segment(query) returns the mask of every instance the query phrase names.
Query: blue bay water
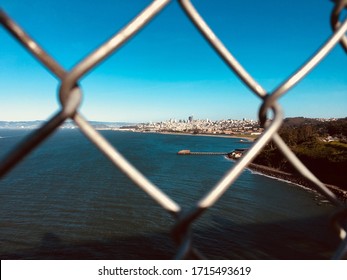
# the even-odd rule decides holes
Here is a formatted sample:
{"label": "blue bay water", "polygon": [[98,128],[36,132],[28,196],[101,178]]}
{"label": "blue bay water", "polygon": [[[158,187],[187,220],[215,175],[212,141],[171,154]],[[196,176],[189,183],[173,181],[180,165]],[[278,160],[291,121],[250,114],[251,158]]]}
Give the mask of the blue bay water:
{"label": "blue bay water", "polygon": [[[149,259],[174,258],[176,248],[170,234],[175,220],[116,168],[77,130],[59,130],[0,181],[0,255],[2,259]],[[335,208],[315,193],[291,184],[256,174],[246,169],[238,179],[215,205],[204,213],[192,226],[194,234],[193,244],[208,258],[217,259],[325,259],[330,257],[338,243],[336,235],[329,226],[329,219]],[[235,163],[222,156],[179,156],[175,153],[180,150],[228,152],[236,148],[245,148],[248,144],[237,139],[196,136],[133,133],[129,132],[101,131],[103,135],[137,168],[184,209],[188,209],[212,188]],[[0,130],[0,158],[4,156],[29,131],[17,130]]]}

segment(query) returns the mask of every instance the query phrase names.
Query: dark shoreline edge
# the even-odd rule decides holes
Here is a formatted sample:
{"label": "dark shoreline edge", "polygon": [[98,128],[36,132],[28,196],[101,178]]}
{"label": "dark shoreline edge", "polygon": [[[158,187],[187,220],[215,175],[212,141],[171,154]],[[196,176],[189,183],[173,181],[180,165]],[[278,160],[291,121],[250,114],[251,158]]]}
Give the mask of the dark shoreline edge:
{"label": "dark shoreline edge", "polygon": [[[268,176],[287,181],[291,183],[306,187],[315,191],[316,191],[314,184],[309,181],[305,178],[299,175],[289,173],[272,168],[262,165],[251,163],[248,166],[249,169],[258,173]],[[346,204],[347,204],[347,191],[340,188],[336,186],[332,185],[325,184],[327,188],[333,192],[337,197],[339,199]]]}
{"label": "dark shoreline edge", "polygon": [[[302,176],[295,174],[293,174],[282,171],[266,166],[253,163],[250,163],[247,168],[260,174],[263,175],[282,180],[290,182],[290,183],[305,187],[317,192],[315,185]],[[131,131],[133,132],[142,133],[146,133],[163,134],[170,135],[193,136],[215,137],[228,138],[232,138],[248,140],[251,144],[255,139],[250,137],[238,135],[239,136],[233,135],[207,134],[180,133],[178,132],[159,132],[137,131]],[[324,185],[335,194],[337,198],[347,205],[347,191],[337,186],[326,184]],[[227,158],[231,160],[233,159]]]}

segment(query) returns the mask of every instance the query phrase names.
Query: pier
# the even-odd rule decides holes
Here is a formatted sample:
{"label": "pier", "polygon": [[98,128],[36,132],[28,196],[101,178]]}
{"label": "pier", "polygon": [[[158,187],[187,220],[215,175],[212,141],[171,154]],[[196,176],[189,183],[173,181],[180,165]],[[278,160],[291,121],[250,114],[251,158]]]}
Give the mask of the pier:
{"label": "pier", "polygon": [[230,153],[228,152],[192,152],[189,150],[182,150],[177,153],[179,155],[227,155]]}
{"label": "pier", "polygon": [[234,151],[230,152],[193,152],[189,150],[182,150],[176,153],[179,155],[225,155],[232,159],[237,159],[241,157],[247,150],[248,149],[235,149]]}

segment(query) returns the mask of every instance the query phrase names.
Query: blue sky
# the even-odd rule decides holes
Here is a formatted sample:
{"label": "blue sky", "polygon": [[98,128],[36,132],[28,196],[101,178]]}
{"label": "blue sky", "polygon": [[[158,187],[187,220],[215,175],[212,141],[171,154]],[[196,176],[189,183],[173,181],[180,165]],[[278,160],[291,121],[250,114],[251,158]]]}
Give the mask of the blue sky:
{"label": "blue sky", "polygon": [[[261,101],[243,85],[206,42],[184,14],[176,1],[172,1],[159,15],[136,36],[81,80],[84,97],[80,110],[87,119],[103,121],[128,121],[133,122],[166,120],[171,118],[186,119],[190,115],[200,119],[256,119]],[[332,34],[329,19],[333,4],[329,0],[315,1],[282,1],[274,0],[264,1],[201,0],[193,2],[212,29],[249,73],[267,90],[271,91],[290,75]],[[70,69],[84,57],[118,31],[152,1],[141,0],[128,1],[112,0],[80,0],[38,1],[2,0],[1,7],[49,53],[66,69]],[[57,96],[59,81],[44,68],[1,27],[0,32],[0,120],[36,120],[46,119],[60,108]],[[347,57],[339,45],[306,78],[280,100],[286,117],[300,116],[309,117],[347,117]]]}

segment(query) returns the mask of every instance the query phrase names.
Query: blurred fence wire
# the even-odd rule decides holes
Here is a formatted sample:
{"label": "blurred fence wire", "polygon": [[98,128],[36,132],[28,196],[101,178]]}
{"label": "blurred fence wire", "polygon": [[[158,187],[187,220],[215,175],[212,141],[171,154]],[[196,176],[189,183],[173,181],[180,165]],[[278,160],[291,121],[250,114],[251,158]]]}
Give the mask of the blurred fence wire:
{"label": "blurred fence wire", "polygon": [[[177,246],[176,259],[192,258],[204,258],[203,254],[192,246],[192,224],[208,209],[213,206],[230,187],[243,171],[271,139],[296,170],[314,184],[316,190],[324,196],[337,207],[337,214],[332,218],[332,222],[341,240],[339,245],[332,257],[334,259],[340,259],[345,257],[347,253],[347,241],[346,226],[347,210],[339,200],[294,154],[278,134],[283,120],[282,109],[277,101],[306,76],[331,50],[339,45],[347,52],[347,19],[340,21],[343,9],[347,8],[347,0],[336,0],[331,15],[332,34],[312,56],[298,68],[296,72],[284,81],[272,92],[268,92],[251,76],[217,37],[190,0],[179,0],[180,5],[187,16],[205,38],[211,47],[230,68],[235,75],[242,80],[246,87],[263,101],[259,109],[259,121],[265,128],[264,132],[243,157],[221,178],[217,184],[188,211],[183,211],[179,205],[159,188],[151,182],[139,171],[98,132],[91,125],[79,112],[80,102],[83,94],[79,86],[79,81],[91,70],[117,50],[136,34],[171,2],[170,0],[153,0],[143,11],[116,34],[96,49],[70,70],[66,70],[40,47],[38,43],[34,40],[2,10],[0,10],[0,23],[18,42],[60,80],[59,96],[61,107],[55,115],[27,137],[0,162],[0,178],[12,169],[27,155],[40,144],[63,123],[69,119],[73,120],[86,137],[122,172],[166,211],[173,215],[176,221],[171,234]],[[267,120],[267,113],[270,109],[274,113],[271,121]]]}

